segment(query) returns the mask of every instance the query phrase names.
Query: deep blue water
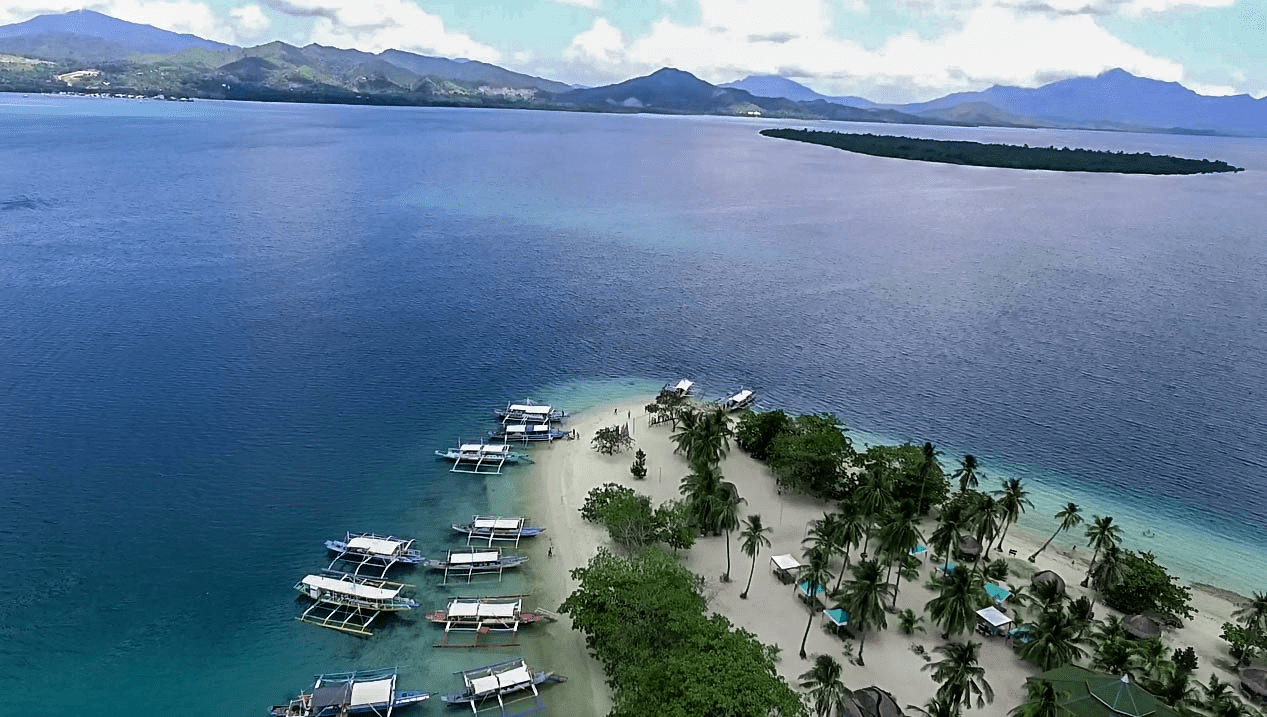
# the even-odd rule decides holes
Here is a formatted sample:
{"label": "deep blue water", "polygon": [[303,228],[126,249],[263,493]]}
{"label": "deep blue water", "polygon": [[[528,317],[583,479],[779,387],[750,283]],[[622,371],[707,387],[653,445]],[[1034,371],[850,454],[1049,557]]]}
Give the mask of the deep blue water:
{"label": "deep blue water", "polygon": [[936,441],[950,459],[972,450],[992,476],[1022,474],[1041,496],[1027,524],[1048,531],[1050,506],[1069,498],[1159,536],[1148,547],[1185,576],[1248,591],[1267,570],[1265,463],[1267,192],[1264,140],[1045,131],[902,128],[907,134],[1145,151],[1229,160],[1247,173],[1190,177],[1103,176],[940,166],[867,157],[760,137],[756,121],[463,110],[137,102],[0,95],[0,549],[10,560],[0,600],[0,682],[5,715],[138,714],[257,715],[321,670],[400,664],[403,687],[451,690],[450,671],[472,659],[434,652],[430,626],[400,621],[365,641],[296,623],[292,583],[322,563],[321,540],[358,527],[418,535],[428,551],[446,546],[442,525],[508,499],[514,483],[451,479],[430,452],[486,428],[487,410],[511,397],[563,398],[577,407],[689,375],[714,396],[741,384],[758,390],[764,407],[835,411],[864,436]]}

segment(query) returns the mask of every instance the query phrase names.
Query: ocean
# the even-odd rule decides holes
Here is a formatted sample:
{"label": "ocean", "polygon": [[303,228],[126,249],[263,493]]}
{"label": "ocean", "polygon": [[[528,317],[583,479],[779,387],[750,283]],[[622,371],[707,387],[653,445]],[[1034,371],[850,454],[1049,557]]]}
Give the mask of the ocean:
{"label": "ocean", "polygon": [[[298,623],[294,581],[327,563],[322,541],[355,529],[415,535],[428,553],[449,547],[448,523],[510,506],[528,489],[513,470],[500,478],[453,477],[432,452],[492,429],[491,409],[526,396],[576,410],[690,377],[711,398],[752,387],[762,408],[838,413],[858,441],[933,440],[949,470],[964,451],[977,455],[989,479],[1023,476],[1039,504],[1021,526],[1045,534],[1056,506],[1071,499],[1126,526],[1126,547],[1151,550],[1178,575],[1248,593],[1267,572],[1264,279],[1267,274],[1267,140],[1120,133],[791,123],[863,131],[1221,158],[1248,171],[1230,175],[1151,177],[1030,172],[902,162],[759,137],[766,120],[476,110],[139,101],[0,95],[0,549],[9,559],[0,600],[0,681],[5,715],[260,715],[325,671],[398,665],[402,688],[455,692],[454,670],[479,664],[484,655],[431,649],[437,631],[420,618],[389,620],[366,640]],[[451,594],[413,572],[424,609]],[[516,576],[497,590],[523,589]]]}

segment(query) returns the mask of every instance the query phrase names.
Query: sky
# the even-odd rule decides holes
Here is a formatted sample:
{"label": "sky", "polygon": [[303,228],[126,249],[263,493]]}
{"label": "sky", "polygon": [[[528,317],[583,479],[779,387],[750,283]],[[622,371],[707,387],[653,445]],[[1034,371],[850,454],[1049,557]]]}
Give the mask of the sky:
{"label": "sky", "polygon": [[278,39],[299,46],[314,43],[377,52],[391,47],[423,54],[488,61],[511,69],[574,84],[597,85],[623,80],[670,65],[718,84],[753,74],[780,74],[828,95],[858,95],[880,102],[922,101],[957,91],[979,90],[997,84],[1033,87],[1068,77],[1093,75],[1118,66],[1136,75],[1177,82],[1204,94],[1267,96],[1267,0],[0,0],[0,24],[22,21],[39,14],[89,8],[122,19],[239,45],[254,45]]}

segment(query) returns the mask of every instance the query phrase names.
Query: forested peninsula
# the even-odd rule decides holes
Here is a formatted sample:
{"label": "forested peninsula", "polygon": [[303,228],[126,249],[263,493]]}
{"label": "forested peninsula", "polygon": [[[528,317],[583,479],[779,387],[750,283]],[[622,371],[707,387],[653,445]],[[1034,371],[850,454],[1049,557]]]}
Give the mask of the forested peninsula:
{"label": "forested peninsula", "polygon": [[972,142],[923,139],[897,136],[788,129],[765,129],[760,132],[764,136],[823,145],[853,152],[875,156],[953,164],[1003,168],[1135,174],[1168,175],[1239,172],[1244,170],[1220,160],[1192,159],[1145,153],[1131,153],[1050,147],[1046,148]]}

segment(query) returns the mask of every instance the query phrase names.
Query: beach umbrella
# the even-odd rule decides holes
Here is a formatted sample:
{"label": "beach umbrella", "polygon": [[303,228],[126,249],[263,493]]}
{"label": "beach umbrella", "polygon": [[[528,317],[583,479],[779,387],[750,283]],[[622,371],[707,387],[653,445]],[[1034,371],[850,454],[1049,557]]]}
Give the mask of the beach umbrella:
{"label": "beach umbrella", "polygon": [[1057,585],[1059,592],[1065,593],[1065,581],[1056,572],[1049,570],[1044,570],[1034,574],[1031,580],[1031,585],[1037,588],[1040,584],[1053,583]]}
{"label": "beach umbrella", "polygon": [[1267,669],[1255,667],[1248,667],[1241,670],[1239,674],[1243,688],[1249,692],[1261,698],[1267,698]]}
{"label": "beach umbrella", "polygon": [[982,547],[979,541],[975,538],[971,536],[963,536],[960,540],[958,546],[958,553],[965,558],[971,560],[975,560],[982,554]]}
{"label": "beach umbrella", "polygon": [[1177,717],[1177,712],[1159,701],[1125,675],[1120,676],[1094,672],[1074,665],[1067,665],[1030,678],[1037,681],[1051,682],[1061,696],[1059,706],[1075,717]]}
{"label": "beach umbrella", "polygon": [[1139,639],[1149,639],[1159,637],[1161,633],[1160,627],[1156,621],[1144,615],[1132,615],[1121,620],[1122,628],[1132,636]]}
{"label": "beach umbrella", "polygon": [[852,692],[851,696],[845,700],[843,715],[847,717],[903,717],[904,714],[896,701],[891,694],[875,686],[870,686]]}

